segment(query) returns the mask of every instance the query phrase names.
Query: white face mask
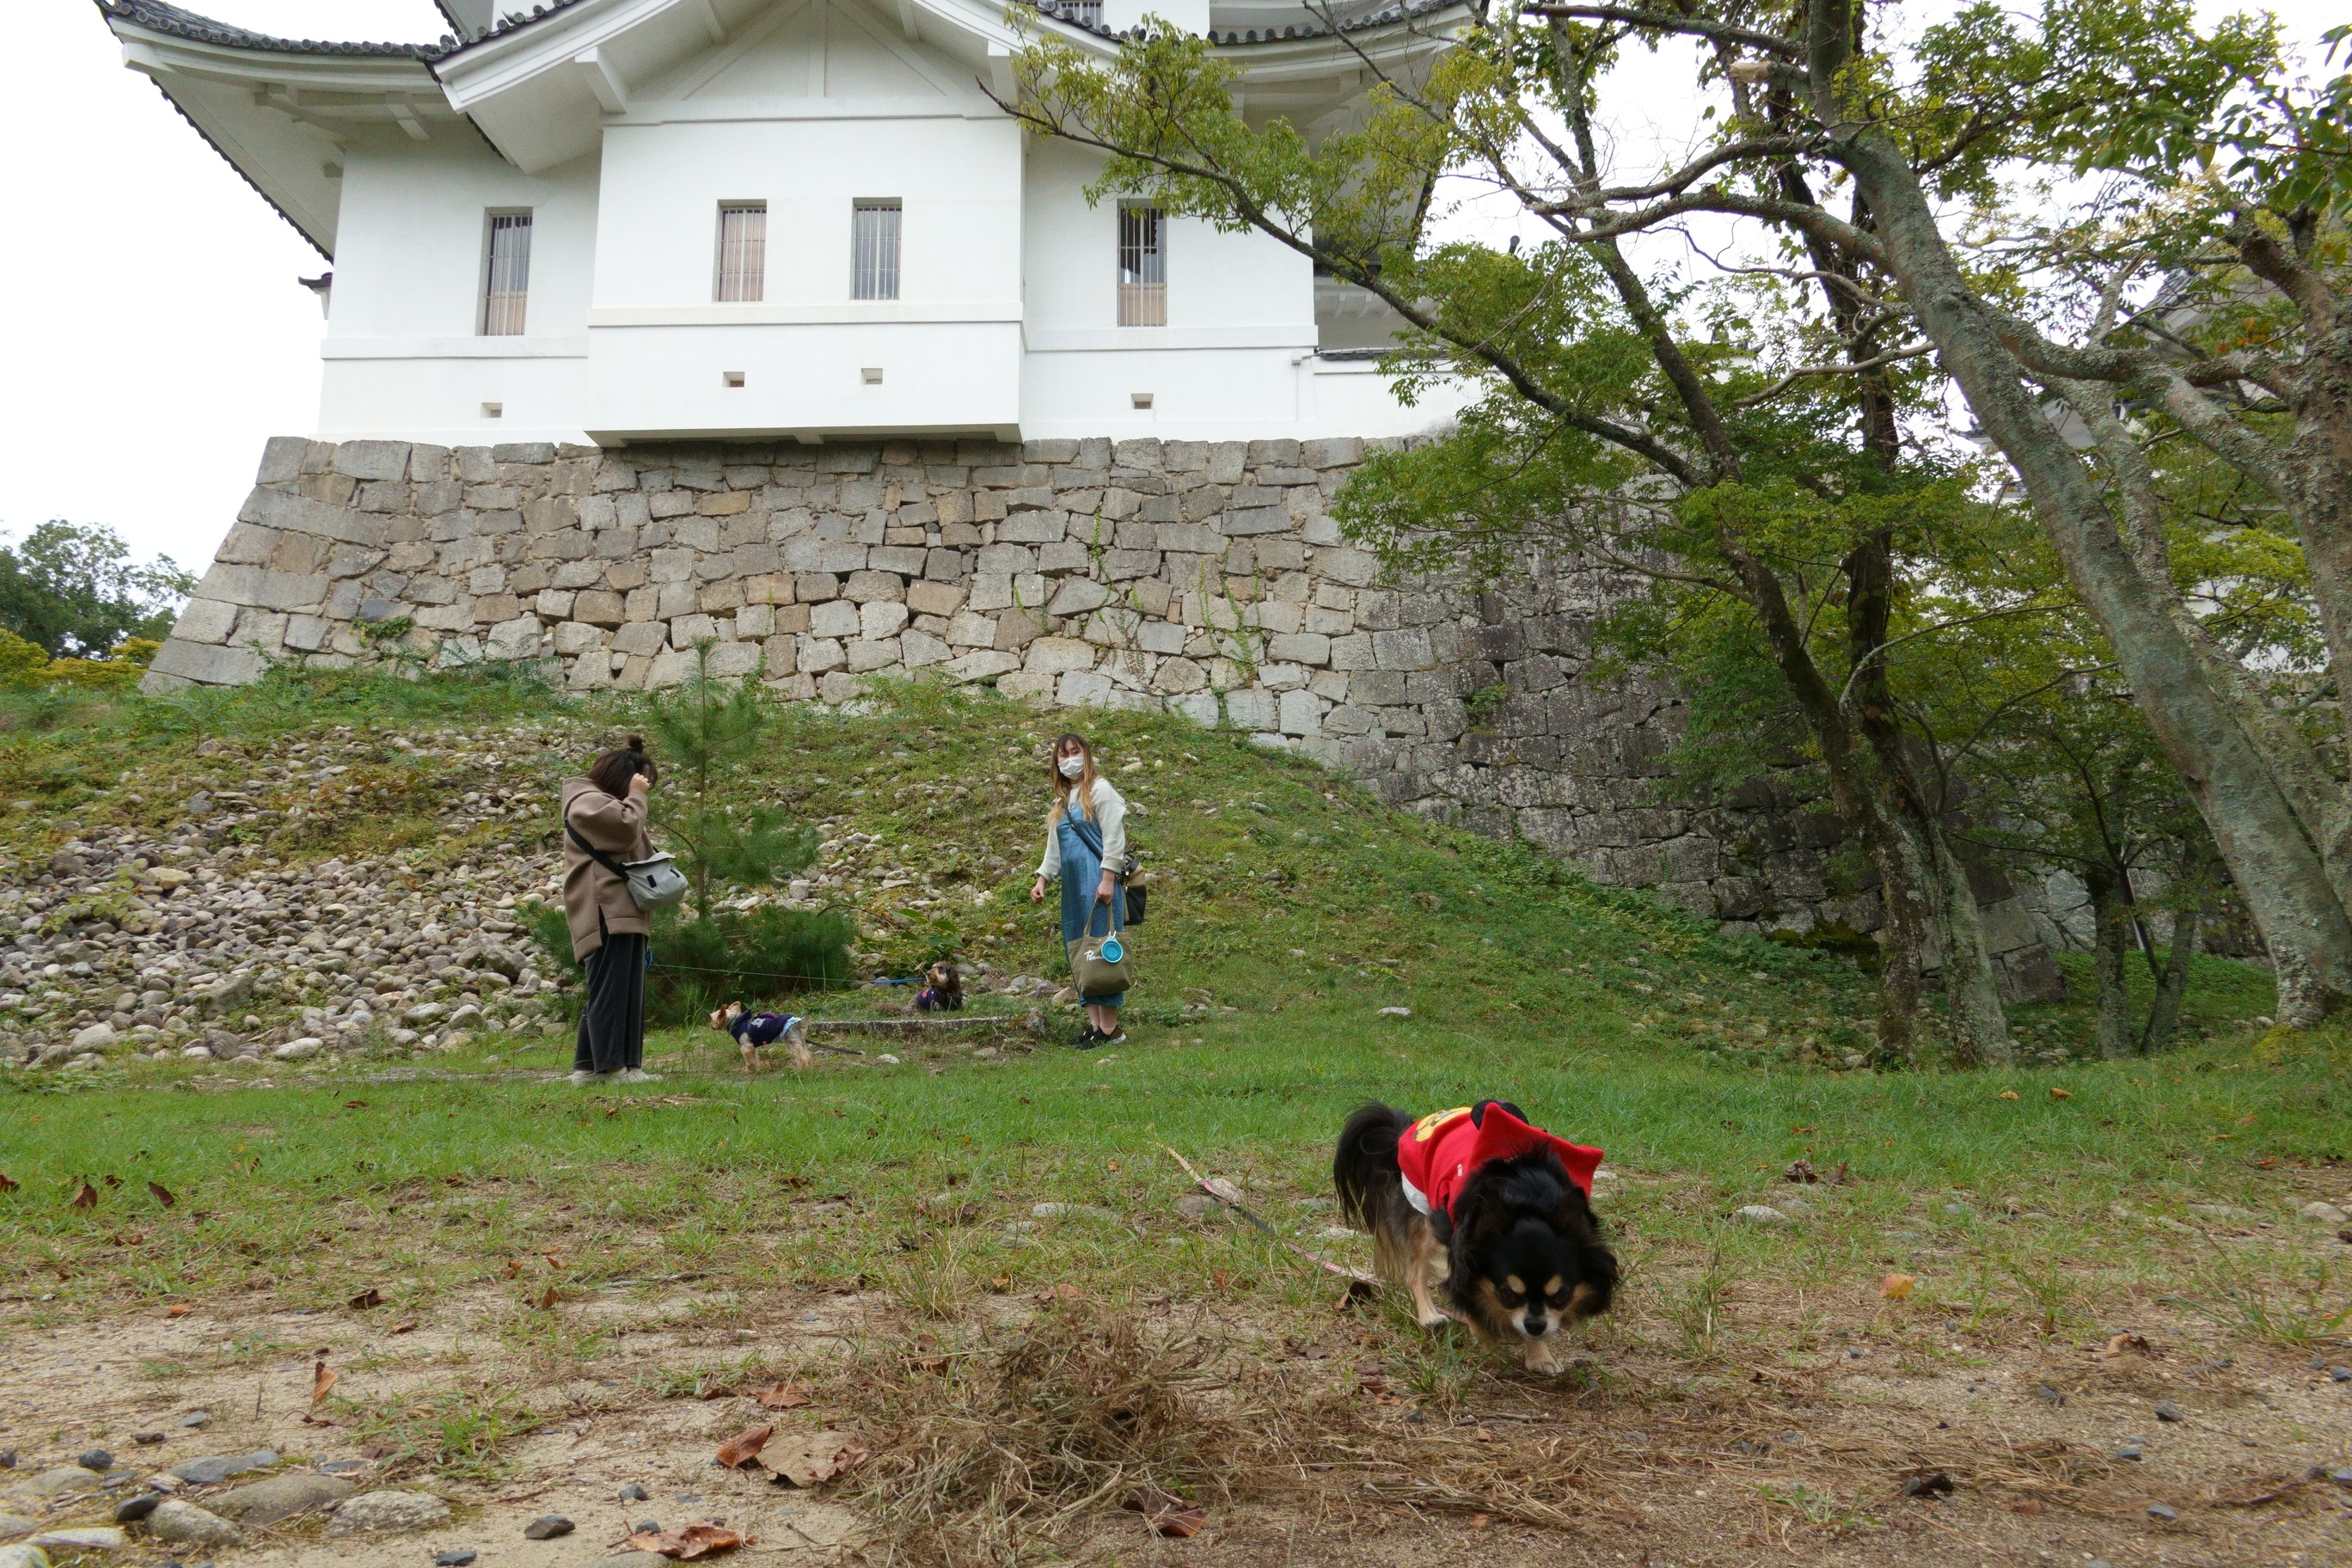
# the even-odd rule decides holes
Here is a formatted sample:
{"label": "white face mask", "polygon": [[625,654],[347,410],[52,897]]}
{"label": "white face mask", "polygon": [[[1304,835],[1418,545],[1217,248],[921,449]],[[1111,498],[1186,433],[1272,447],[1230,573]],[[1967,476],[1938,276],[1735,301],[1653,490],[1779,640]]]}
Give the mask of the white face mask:
{"label": "white face mask", "polygon": [[1086,760],[1083,754],[1066,756],[1059,760],[1057,766],[1061,775],[1066,779],[1075,780],[1080,777],[1085,769]]}

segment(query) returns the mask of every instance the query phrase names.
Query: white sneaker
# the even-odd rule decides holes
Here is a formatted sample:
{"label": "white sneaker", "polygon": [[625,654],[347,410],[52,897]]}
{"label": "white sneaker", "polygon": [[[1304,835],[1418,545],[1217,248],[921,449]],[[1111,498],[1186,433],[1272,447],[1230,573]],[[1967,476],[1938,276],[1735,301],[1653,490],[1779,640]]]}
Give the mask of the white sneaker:
{"label": "white sneaker", "polygon": [[569,1076],[569,1081],[574,1085],[587,1085],[609,1080],[620,1075],[610,1073],[599,1073],[585,1069],[575,1069]]}
{"label": "white sneaker", "polygon": [[635,1084],[661,1081],[661,1075],[655,1074],[640,1069],[629,1069],[617,1075],[619,1081]]}

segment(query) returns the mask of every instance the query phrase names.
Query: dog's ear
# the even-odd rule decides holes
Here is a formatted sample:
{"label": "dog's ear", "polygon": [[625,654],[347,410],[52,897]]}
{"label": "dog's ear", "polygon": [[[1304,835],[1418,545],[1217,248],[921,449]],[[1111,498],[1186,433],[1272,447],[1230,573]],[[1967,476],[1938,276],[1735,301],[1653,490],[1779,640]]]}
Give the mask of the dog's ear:
{"label": "dog's ear", "polygon": [[1599,1227],[1586,1194],[1571,1180],[1560,1183],[1560,1191],[1547,1217],[1554,1229],[1562,1236],[1582,1245],[1598,1245]]}
{"label": "dog's ear", "polygon": [[1517,1220],[1499,1183],[1475,1173],[1457,1196],[1453,1206],[1451,1246],[1456,1258],[1482,1252],[1507,1233]]}

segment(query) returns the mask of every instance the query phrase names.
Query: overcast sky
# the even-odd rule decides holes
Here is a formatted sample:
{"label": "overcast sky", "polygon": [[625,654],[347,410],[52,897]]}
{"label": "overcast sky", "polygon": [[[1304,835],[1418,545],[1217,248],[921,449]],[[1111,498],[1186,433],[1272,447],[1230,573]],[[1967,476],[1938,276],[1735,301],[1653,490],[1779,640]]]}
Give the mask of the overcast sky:
{"label": "overcast sky", "polygon": [[[0,332],[0,529],[19,536],[49,517],[112,526],[142,555],[167,554],[201,572],[241,503],[268,436],[309,433],[316,415],[321,315],[316,299],[296,282],[329,265],[181,120],[148,79],[126,69],[97,8],[82,0],[9,0],[11,42],[23,68],[0,103],[0,146],[6,147],[11,234],[0,249],[0,296],[13,302]],[[431,0],[182,0],[186,8],[269,34],[342,39],[427,40],[446,30]],[[1686,136],[1671,113],[1685,68],[1663,58],[1633,67],[1656,78],[1660,139]],[[2342,0],[2285,0],[2275,7],[2299,39],[2314,40]],[[1631,170],[1653,149],[1629,126],[1621,164]],[[1466,212],[1456,221],[1484,233],[1509,224],[1499,211],[1486,220]]]}

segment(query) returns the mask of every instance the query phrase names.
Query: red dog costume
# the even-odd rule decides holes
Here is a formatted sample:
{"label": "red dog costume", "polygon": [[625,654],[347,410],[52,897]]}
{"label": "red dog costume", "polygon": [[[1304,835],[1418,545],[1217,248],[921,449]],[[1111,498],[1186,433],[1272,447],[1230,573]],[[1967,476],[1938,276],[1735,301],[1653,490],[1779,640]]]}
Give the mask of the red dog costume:
{"label": "red dog costume", "polygon": [[1604,1157],[1601,1149],[1576,1145],[1528,1123],[1502,1103],[1491,1100],[1427,1115],[1399,1138],[1398,1157],[1407,1200],[1424,1215],[1442,1210],[1451,1218],[1454,1199],[1472,1172],[1491,1162],[1538,1151],[1549,1151],[1557,1156],[1571,1180],[1590,1199],[1593,1174]]}

